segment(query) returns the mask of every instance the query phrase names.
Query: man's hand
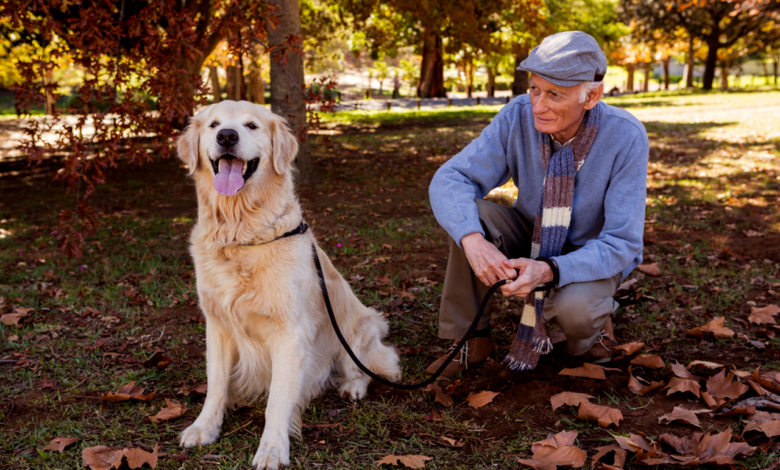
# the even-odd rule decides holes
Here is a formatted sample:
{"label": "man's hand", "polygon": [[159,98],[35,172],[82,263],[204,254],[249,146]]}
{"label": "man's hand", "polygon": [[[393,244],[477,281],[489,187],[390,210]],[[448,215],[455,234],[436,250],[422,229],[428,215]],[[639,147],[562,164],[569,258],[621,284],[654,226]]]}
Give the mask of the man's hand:
{"label": "man's hand", "polygon": [[506,256],[497,249],[493,244],[489,242],[479,233],[475,232],[465,236],[461,240],[461,244],[472,269],[480,281],[487,286],[491,286],[500,280],[505,279],[512,279],[516,277],[516,272],[512,267],[505,264],[507,260]]}
{"label": "man's hand", "polygon": [[512,297],[524,298],[535,288],[544,283],[552,281],[554,276],[552,271],[548,264],[544,262],[525,258],[506,260],[503,263],[505,268],[518,269],[520,272],[519,276],[512,282],[501,287],[502,293],[507,297]]}

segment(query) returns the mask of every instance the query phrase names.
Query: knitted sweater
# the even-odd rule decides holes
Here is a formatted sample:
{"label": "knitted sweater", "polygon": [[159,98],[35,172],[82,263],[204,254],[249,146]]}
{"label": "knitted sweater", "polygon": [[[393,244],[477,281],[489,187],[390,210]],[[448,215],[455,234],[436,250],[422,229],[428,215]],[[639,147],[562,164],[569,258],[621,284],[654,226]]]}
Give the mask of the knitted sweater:
{"label": "knitted sweater", "polygon": [[[576,176],[572,212],[567,241],[583,248],[555,258],[560,271],[559,286],[608,278],[619,272],[625,277],[642,261],[643,239],[649,145],[644,126],[629,112],[601,103],[601,123],[596,139],[583,165]],[[483,234],[474,199],[486,196],[493,188],[503,185],[511,178],[519,190],[514,206],[528,220],[534,220],[539,206],[544,179],[538,135],[534,128],[532,110],[529,95],[521,95],[505,106],[479,136],[437,171],[430,185],[429,192],[433,213],[440,224],[458,244],[465,235],[476,232]]]}

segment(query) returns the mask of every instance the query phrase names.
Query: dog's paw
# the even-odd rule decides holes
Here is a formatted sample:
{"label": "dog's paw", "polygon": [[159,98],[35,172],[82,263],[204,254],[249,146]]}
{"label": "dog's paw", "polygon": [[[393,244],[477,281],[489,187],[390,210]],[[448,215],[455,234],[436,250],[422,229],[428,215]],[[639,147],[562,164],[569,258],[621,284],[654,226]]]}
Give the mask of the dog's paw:
{"label": "dog's paw", "polygon": [[252,463],[255,470],[276,470],[282,466],[289,465],[290,461],[289,456],[289,444],[277,442],[269,442],[261,440],[260,445],[254,458]]}
{"label": "dog's paw", "polygon": [[367,377],[359,377],[342,383],[339,388],[339,392],[342,397],[346,397],[353,401],[358,401],[366,396],[368,384],[370,379]]}
{"label": "dog's paw", "polygon": [[200,445],[204,445],[212,443],[216,441],[219,435],[219,426],[213,426],[207,427],[196,424],[194,424],[181,433],[180,445],[185,448],[189,448]]}

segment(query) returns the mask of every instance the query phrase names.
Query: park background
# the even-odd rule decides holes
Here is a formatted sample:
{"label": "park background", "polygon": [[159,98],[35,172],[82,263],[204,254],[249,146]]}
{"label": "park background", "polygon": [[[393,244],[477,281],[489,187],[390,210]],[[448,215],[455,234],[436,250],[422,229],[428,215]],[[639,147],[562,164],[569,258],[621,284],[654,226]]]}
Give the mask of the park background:
{"label": "park background", "polygon": [[[422,368],[450,346],[434,336],[447,253],[446,236],[431,214],[426,190],[435,170],[476,137],[508,100],[527,92],[527,75],[514,68],[546,35],[565,30],[585,30],[598,40],[609,60],[604,102],[632,112],[647,128],[650,146],[644,265],[627,278],[616,296],[621,305],[613,321],[626,355],[604,371],[567,356],[561,344],[531,373],[514,373],[492,360],[454,380],[441,379],[433,389],[408,392],[373,384],[365,401],[352,404],[331,391],[314,400],[305,414],[303,435],[291,448],[295,468],[377,468],[381,461],[428,468],[512,468],[562,464],[609,468],[703,463],[775,470],[780,456],[780,341],[775,317],[780,311],[780,93],[777,82],[780,47],[780,2],[769,0],[455,0],[374,0],[290,1],[194,0],[4,1],[0,3],[0,354],[0,468],[99,468],[92,458],[128,448],[157,468],[248,468],[264,425],[264,402],[229,412],[217,443],[186,451],[178,447],[178,434],[195,419],[203,403],[205,333],[187,241],[196,216],[195,188],[174,152],[175,140],[192,114],[211,102],[247,98],[287,117],[303,144],[297,161],[300,201],[319,242],[363,302],[385,313],[392,327],[388,340],[401,352],[406,381],[420,380]],[[517,299],[498,299],[493,325],[501,359],[511,343],[521,306]],[[518,191],[510,182],[487,197],[509,205]],[[560,451],[538,443],[550,434],[577,431],[574,442],[560,435]]]}

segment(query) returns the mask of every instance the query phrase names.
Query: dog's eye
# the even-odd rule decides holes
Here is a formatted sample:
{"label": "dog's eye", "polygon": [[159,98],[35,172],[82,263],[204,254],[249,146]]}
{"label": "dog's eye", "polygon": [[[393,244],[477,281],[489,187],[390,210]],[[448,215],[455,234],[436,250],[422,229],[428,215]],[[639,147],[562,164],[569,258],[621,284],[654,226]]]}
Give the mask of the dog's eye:
{"label": "dog's eye", "polygon": [[247,127],[252,130],[257,129],[257,125],[255,123],[251,122],[247,124],[246,123],[246,128]]}
{"label": "dog's eye", "polygon": [[219,124],[219,122],[217,121],[213,121],[210,125],[209,127],[212,128],[214,128],[218,126]]}

